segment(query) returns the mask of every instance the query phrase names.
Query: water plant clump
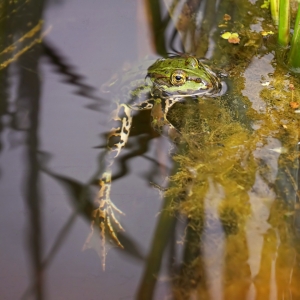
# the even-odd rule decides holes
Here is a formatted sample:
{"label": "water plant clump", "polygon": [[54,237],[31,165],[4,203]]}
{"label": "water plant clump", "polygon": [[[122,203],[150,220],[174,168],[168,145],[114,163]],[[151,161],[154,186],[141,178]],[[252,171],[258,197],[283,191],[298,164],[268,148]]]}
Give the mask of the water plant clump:
{"label": "water plant clump", "polygon": [[[278,26],[278,37],[277,41],[278,45],[277,54],[278,57],[285,57],[287,53],[287,59],[285,59],[285,63],[287,63],[287,65],[293,72],[298,73],[300,72],[300,57],[299,53],[300,37],[300,8],[299,1],[285,0],[271,0],[270,3],[270,8],[273,21],[274,25]],[[293,29],[292,39],[290,38],[291,34],[290,28],[292,27]],[[296,12],[296,18],[293,17],[294,12]]]}
{"label": "water plant clump", "polygon": [[[294,249],[296,239],[294,221],[297,190],[296,174],[299,167],[297,146],[299,133],[299,108],[300,99],[298,79],[287,72],[286,68],[278,64],[270,76],[269,81],[263,80],[256,100],[253,94],[248,99],[242,96],[244,87],[242,75],[233,79],[236,84],[232,85],[230,94],[211,100],[204,99],[197,103],[192,101],[187,104],[178,103],[177,108],[169,112],[169,118],[174,120],[182,133],[181,143],[174,159],[179,166],[171,179],[172,183],[165,196],[174,198],[170,209],[179,211],[186,221],[186,226],[182,238],[184,252],[181,271],[174,279],[176,285],[174,293],[180,294],[187,292],[179,288],[183,283],[188,287],[186,274],[190,274],[190,281],[204,299],[210,299],[208,294],[206,298],[208,281],[198,279],[205,273],[207,261],[211,262],[210,269],[219,260],[217,249],[222,249],[223,274],[219,274],[216,267],[214,280],[223,280],[225,293],[244,295],[249,287],[248,283],[250,276],[249,266],[247,261],[249,257],[247,240],[255,237],[257,228],[267,227],[264,237],[266,245],[262,254],[267,259],[277,242],[274,232],[279,229],[282,246],[288,252]],[[283,252],[280,257],[284,263],[281,268],[287,273],[294,265]],[[267,270],[262,269],[259,275],[263,283],[267,274]],[[260,106],[255,107],[255,101],[260,101]],[[252,69],[260,74],[262,69]],[[231,73],[238,74],[237,69]],[[182,197],[177,201],[179,193]],[[265,212],[267,217],[261,218]]]}

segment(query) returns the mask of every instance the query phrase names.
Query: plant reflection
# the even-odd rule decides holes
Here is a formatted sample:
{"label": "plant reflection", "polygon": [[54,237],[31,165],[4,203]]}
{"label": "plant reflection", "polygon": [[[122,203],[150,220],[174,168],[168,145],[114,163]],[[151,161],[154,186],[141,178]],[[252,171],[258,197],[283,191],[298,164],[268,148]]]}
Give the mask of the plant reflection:
{"label": "plant reflection", "polygon": [[[40,87],[38,59],[32,59],[32,57],[40,58],[41,54],[41,47],[37,47],[37,42],[41,33],[41,15],[43,8],[43,1],[34,1],[25,5],[25,3],[6,1],[2,3],[4,14],[1,19],[1,27],[7,29],[2,39],[1,49],[5,49],[1,52],[1,76],[4,80],[2,82],[8,83],[8,71],[7,67],[18,58],[16,66],[19,75],[18,82],[17,100],[15,103],[15,109],[12,113],[9,106],[8,88],[10,84],[6,84],[3,90],[6,91],[5,97],[1,99],[4,109],[1,114],[11,116],[11,125],[15,130],[24,132],[26,148],[25,155],[27,163],[26,170],[26,178],[24,181],[24,200],[29,213],[27,237],[28,248],[30,249],[31,275],[35,282],[34,287],[36,299],[44,299],[44,279],[42,263],[43,244],[42,246],[43,235],[41,223],[41,196],[39,186],[39,165],[37,159],[37,152],[39,145],[38,133],[39,121]],[[27,10],[31,12],[31,25],[28,27],[28,18],[25,12]]]}

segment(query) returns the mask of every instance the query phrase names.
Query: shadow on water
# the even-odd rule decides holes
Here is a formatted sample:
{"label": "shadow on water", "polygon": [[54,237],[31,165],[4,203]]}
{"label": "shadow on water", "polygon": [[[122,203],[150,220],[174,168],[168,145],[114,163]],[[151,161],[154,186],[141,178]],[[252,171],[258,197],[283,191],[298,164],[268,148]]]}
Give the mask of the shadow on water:
{"label": "shadow on water", "polygon": [[[58,48],[44,38],[42,29],[43,1],[19,2],[12,3],[5,1],[6,9],[3,9],[2,26],[5,30],[1,44],[1,72],[3,86],[1,100],[1,116],[11,116],[8,124],[16,132],[22,132],[24,136],[24,143],[11,138],[13,147],[25,146],[24,160],[26,167],[26,174],[23,183],[23,189],[25,204],[28,213],[27,245],[31,261],[31,271],[29,287],[23,294],[22,299],[27,299],[33,297],[37,299],[45,299],[45,282],[44,278],[45,272],[60,249],[73,226],[78,214],[90,222],[92,212],[95,207],[93,202],[94,194],[93,187],[98,185],[99,174],[103,172],[101,165],[105,152],[99,156],[99,168],[87,183],[83,184],[71,178],[57,174],[48,169],[47,165],[51,159],[51,155],[40,151],[40,144],[38,136],[40,112],[40,100],[41,88],[39,64],[42,57],[46,57],[65,83],[76,87],[75,94],[94,101],[92,105],[87,105],[87,108],[106,113],[103,108],[107,107],[108,101],[95,95],[98,89],[86,84],[84,76],[77,72],[76,67],[67,62],[66,56],[61,53]],[[66,189],[74,210],[60,230],[47,255],[45,257],[43,246],[43,236],[41,210],[43,203],[40,180],[41,174],[46,174],[54,179]],[[126,162],[136,156],[140,156],[147,152],[149,141],[158,135],[146,123],[146,130],[152,134],[136,138],[136,143],[141,146],[123,157],[120,163],[120,172],[114,176],[114,179],[120,178],[128,174],[129,170]],[[126,234],[120,234],[119,239],[125,247],[124,252],[138,260],[144,259],[134,240]],[[9,81],[11,74],[16,74],[18,85],[16,100],[14,107],[10,104]],[[132,136],[139,136],[144,113],[140,113],[134,120],[134,124],[138,122],[137,129],[132,131]],[[154,168],[153,173],[157,172]]]}
{"label": "shadow on water", "polygon": [[[177,146],[170,178],[147,258],[143,253],[136,238],[127,233],[117,233],[124,248],[122,252],[145,266],[135,299],[154,299],[157,292],[158,280],[165,276],[169,289],[164,296],[174,299],[261,299],[274,298],[297,299],[299,292],[297,285],[299,278],[299,222],[298,159],[299,111],[291,108],[290,103],[299,101],[299,79],[293,76],[281,65],[276,62],[272,37],[263,38],[258,31],[272,28],[266,12],[257,9],[261,6],[246,1],[195,1],[177,2],[145,1],[154,47],[158,55],[165,56],[170,52],[183,52],[211,59],[208,63],[216,72],[225,71],[228,76],[225,80],[228,88],[226,94],[211,100],[203,99],[176,104],[169,113],[169,119],[183,135]],[[53,154],[40,151],[39,129],[41,85],[39,63],[43,56],[65,84],[74,88],[73,93],[92,101],[85,107],[103,114],[108,114],[110,100],[97,96],[98,88],[86,83],[87,77],[74,65],[68,62],[68,56],[44,36],[39,41],[44,5],[43,1],[4,1],[1,19],[2,34],[1,51],[1,118],[9,117],[8,126],[24,135],[23,139],[25,168],[23,183],[23,197],[28,214],[27,245],[30,255],[31,274],[28,287],[21,298],[45,299],[45,272],[64,243],[78,217],[91,221],[95,195],[103,169],[102,163],[107,153],[105,149],[98,156],[96,170],[85,183],[53,171],[49,166]],[[126,153],[117,160],[113,180],[124,178],[131,173],[130,163],[134,157],[143,157],[153,165],[144,176],[147,181],[156,181],[161,163],[148,155],[152,141],[160,136],[150,126],[150,113],[142,111],[135,115]],[[44,239],[41,212],[43,201],[40,182],[43,173],[64,187],[73,210],[61,227],[46,256],[42,243]],[[239,33],[241,38],[240,45],[232,45],[219,37],[224,30]],[[10,83],[13,73],[18,83],[14,106],[10,102]],[[222,20],[225,13],[231,16],[231,20]],[[103,141],[109,133],[102,133]],[[35,28],[34,34],[25,35]],[[5,130],[1,122],[0,132]]]}
{"label": "shadow on water", "polygon": [[[24,136],[24,148],[25,174],[23,182],[23,190],[26,209],[28,212],[27,245],[30,255],[30,265],[31,271],[29,289],[23,294],[22,299],[34,298],[39,299],[45,299],[45,285],[44,275],[46,270],[68,234],[78,214],[82,215],[89,220],[93,207],[93,202],[87,192],[89,187],[73,180],[53,174],[45,168],[45,164],[48,160],[45,155],[40,153],[40,146],[38,134],[39,128],[41,87],[39,63],[41,58],[46,56],[67,84],[71,84],[77,88],[76,94],[97,101],[105,102],[103,99],[95,96],[96,89],[84,83],[85,77],[76,72],[76,68],[67,63],[64,58],[55,47],[46,41],[41,39],[42,33],[42,22],[44,3],[40,1],[3,1],[1,5],[1,25],[2,29],[1,46],[1,81],[2,85],[1,92],[1,117],[9,116],[9,126],[16,132],[22,132]],[[65,186],[70,197],[73,201],[74,211],[61,229],[47,256],[44,256],[41,208],[43,204],[40,183],[41,173],[46,173]],[[10,91],[10,79],[16,80],[17,76],[18,88],[14,97],[16,101],[12,106]],[[12,133],[11,140],[11,147],[20,147],[22,142],[15,140]],[[138,251],[130,251],[139,256]],[[1,122],[1,133],[4,128]]]}
{"label": "shadow on water", "polygon": [[[42,16],[43,6],[43,1],[33,2],[29,4],[20,2],[16,3],[6,1],[2,3],[5,13],[2,17],[1,27],[5,30],[5,34],[2,39],[2,49],[6,49],[1,54],[2,66],[6,67],[10,62],[9,58],[12,52],[17,56],[20,55],[18,62],[15,66],[18,72],[18,88],[14,112],[10,111],[8,94],[9,86],[9,69],[5,69],[1,70],[1,76],[4,80],[1,81],[4,86],[2,90],[6,91],[5,97],[1,97],[2,107],[6,108],[1,114],[6,114],[11,117],[11,126],[17,131],[22,131],[25,136],[24,142],[26,146],[24,155],[27,162],[26,171],[26,177],[23,188],[25,204],[29,213],[28,218],[27,245],[30,250],[31,276],[35,282],[35,295],[36,299],[44,299],[44,283],[42,265],[42,255],[43,251],[42,244],[43,234],[41,224],[41,198],[39,184],[39,165],[37,159],[37,153],[39,142],[37,133],[39,125],[40,87],[39,72],[38,65],[41,54],[41,48],[36,45],[35,41],[38,37],[40,31],[40,27],[36,27],[40,22]],[[36,28],[36,33],[26,36],[27,30]],[[26,11],[31,13],[30,21],[32,25],[28,26],[28,18],[25,13]],[[24,53],[21,51],[27,47],[31,50]],[[15,40],[18,36],[24,37],[16,41]]]}

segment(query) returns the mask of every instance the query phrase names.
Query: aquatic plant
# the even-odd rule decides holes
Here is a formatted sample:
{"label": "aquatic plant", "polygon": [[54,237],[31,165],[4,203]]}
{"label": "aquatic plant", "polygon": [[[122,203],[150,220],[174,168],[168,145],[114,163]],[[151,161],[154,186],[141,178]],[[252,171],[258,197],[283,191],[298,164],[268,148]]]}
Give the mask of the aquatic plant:
{"label": "aquatic plant", "polygon": [[278,0],[271,0],[270,2],[270,6],[271,14],[273,21],[276,26],[278,25],[279,17],[279,4]]}
{"label": "aquatic plant", "polygon": [[[293,35],[291,42],[290,41],[291,15],[291,9],[290,0],[270,0],[270,9],[272,18],[275,25],[278,25],[278,40],[277,40],[279,48],[278,50],[279,54],[283,49],[287,51],[287,64],[290,69],[298,74],[300,71],[300,58],[299,51],[296,50],[300,44],[300,8],[299,4],[296,18],[294,26],[294,30]],[[261,6],[264,7],[265,3]]]}
{"label": "aquatic plant", "polygon": [[295,23],[294,30],[293,38],[292,38],[290,51],[289,52],[288,61],[288,65],[293,68],[295,69],[298,68],[298,72],[299,72],[300,64],[300,60],[299,49],[297,52],[297,46],[299,46],[300,44],[300,5],[298,5],[298,9]]}
{"label": "aquatic plant", "polygon": [[278,30],[278,44],[282,47],[287,47],[289,43],[290,25],[290,0],[280,0],[279,3],[279,11]]}

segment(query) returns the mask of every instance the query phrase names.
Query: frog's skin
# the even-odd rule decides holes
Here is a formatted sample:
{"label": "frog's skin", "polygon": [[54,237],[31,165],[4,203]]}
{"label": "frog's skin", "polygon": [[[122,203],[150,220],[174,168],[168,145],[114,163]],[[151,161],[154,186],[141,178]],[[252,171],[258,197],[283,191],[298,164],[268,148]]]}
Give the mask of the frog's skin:
{"label": "frog's skin", "polygon": [[[110,235],[114,241],[119,247],[123,248],[115,232],[112,222],[121,230],[124,230],[114,214],[117,212],[123,214],[113,203],[110,198],[111,182],[111,167],[120,153],[121,149],[125,146],[129,136],[132,123],[132,111],[137,110],[151,110],[151,115],[153,119],[152,126],[157,130],[161,132],[165,125],[176,131],[167,119],[168,110],[178,101],[183,101],[185,97],[201,97],[205,96],[212,97],[218,95],[222,88],[221,82],[213,72],[197,58],[193,56],[175,56],[173,57],[159,59],[148,68],[147,74],[139,75],[141,78],[134,80],[135,73],[139,73],[139,70],[135,70],[129,71],[126,77],[116,80],[109,84],[112,87],[117,84],[123,98],[127,98],[127,103],[122,103],[118,97],[115,101],[117,105],[117,109],[113,111],[112,119],[119,125],[115,128],[112,128],[107,141],[108,149],[106,169],[99,182],[100,188],[96,201],[97,209],[93,211],[92,231],[95,225],[99,226],[102,239],[102,255],[103,269],[105,266],[105,232],[107,228]],[[86,242],[84,247],[88,247],[89,241],[91,237],[91,233]],[[129,90],[129,97],[126,96],[126,89]]]}
{"label": "frog's skin", "polygon": [[169,98],[180,99],[191,96],[214,96],[220,92],[222,87],[220,80],[208,67],[195,57],[191,56],[181,57],[174,57],[166,59],[160,59],[148,68],[148,73],[147,75],[151,80],[153,84],[152,91],[153,96],[153,91],[157,90],[161,91],[163,98]]}

